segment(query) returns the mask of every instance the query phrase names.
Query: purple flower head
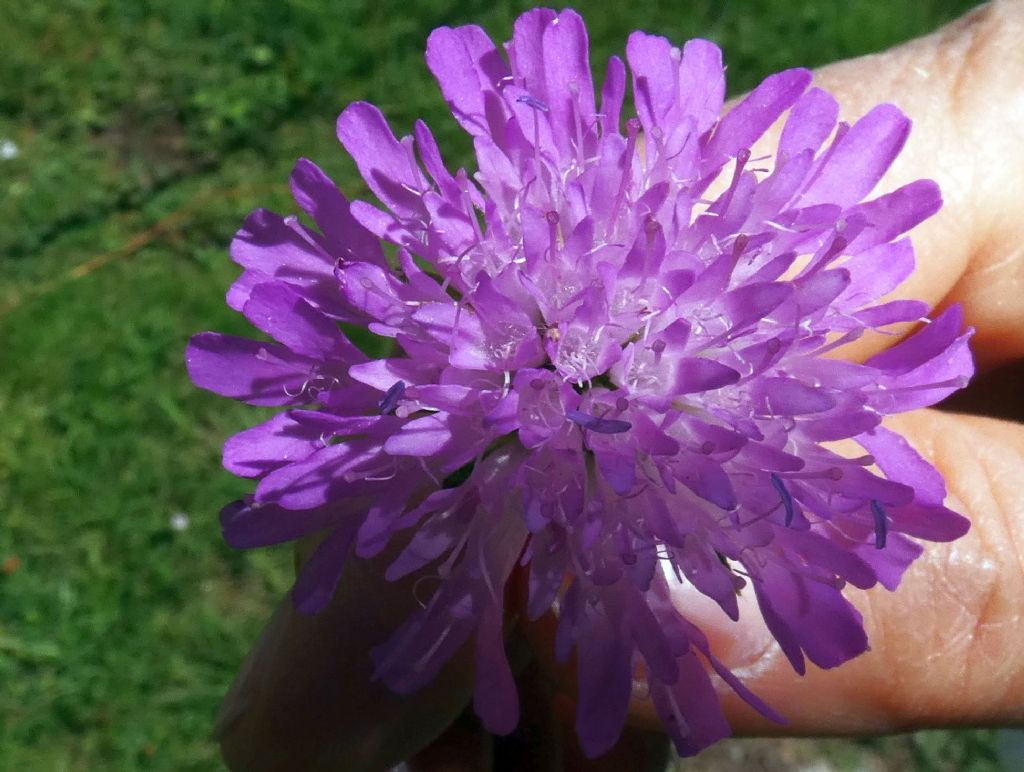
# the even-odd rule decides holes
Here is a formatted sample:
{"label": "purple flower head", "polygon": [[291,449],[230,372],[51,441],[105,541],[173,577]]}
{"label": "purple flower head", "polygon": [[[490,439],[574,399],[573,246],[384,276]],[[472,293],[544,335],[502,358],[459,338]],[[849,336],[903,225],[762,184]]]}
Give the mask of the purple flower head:
{"label": "purple flower head", "polygon": [[[318,167],[300,159],[290,180],[296,201],[318,228],[262,210],[250,215],[231,246],[243,271],[227,300],[275,343],[204,332],[192,339],[186,358],[198,386],[251,404],[285,406],[285,412],[228,440],[223,461],[231,472],[258,480],[253,494],[222,513],[225,538],[247,548],[323,533],[293,588],[297,608],[314,614],[330,600],[346,560],[377,556],[394,540],[400,547],[385,579],[421,572],[440,580],[432,597],[372,653],[377,676],[399,693],[421,688],[470,639],[477,662],[475,709],[489,730],[508,733],[518,722],[517,696],[503,644],[504,589],[517,565],[526,575],[530,619],[558,609],[556,655],[579,663],[578,736],[589,756],[603,754],[619,736],[638,667],[647,675],[651,700],[681,754],[692,754],[729,733],[709,673],[714,672],[763,714],[781,721],[716,659],[704,634],[672,602],[673,587],[689,583],[737,619],[737,594],[750,593],[793,668],[837,666],[868,648],[860,615],[841,593],[844,584],[892,589],[922,548],[911,537],[944,542],[963,535],[969,523],[945,507],[943,479],[901,437],[882,426],[884,416],[931,405],[965,384],[973,369],[958,307],[928,321],[923,302],[882,299],[912,272],[914,257],[906,232],[941,207],[938,188],[925,179],[865,202],[907,139],[909,120],[893,105],[880,105],[851,125],[837,122],[838,104],[800,68],[772,75],[722,118],[725,83],[720,50],[694,39],[680,49],[661,37],[633,32],[623,60],[612,57],[596,100],[584,24],[576,12],[539,9],[521,15],[503,51],[477,26],[435,30],[425,56],[457,121],[474,138],[477,172],[450,171],[425,123],[399,140],[373,104],[353,103],[338,117],[338,137],[379,202],[348,201]],[[923,321],[918,332],[860,364],[829,356],[868,331]],[[341,332],[341,322],[394,341],[391,356],[371,361]],[[751,145],[783,115],[784,127],[768,158],[752,158]],[[623,106],[629,76],[636,109]]]}

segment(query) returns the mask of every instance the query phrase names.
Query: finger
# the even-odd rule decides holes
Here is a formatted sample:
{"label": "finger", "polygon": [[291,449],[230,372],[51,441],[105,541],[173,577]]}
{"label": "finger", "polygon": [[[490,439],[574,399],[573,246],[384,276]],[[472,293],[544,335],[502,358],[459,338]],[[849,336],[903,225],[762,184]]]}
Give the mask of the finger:
{"label": "finger", "polygon": [[[880,102],[895,102],[915,123],[906,147],[874,193],[884,193],[917,179],[933,178],[943,191],[944,209],[912,231],[918,259],[918,270],[896,291],[896,296],[920,298],[934,304],[962,303],[968,323],[978,328],[973,348],[981,365],[995,365],[1024,355],[1024,219],[1018,214],[1024,198],[1024,84],[1024,0],[997,0],[927,37],[917,39],[885,53],[837,63],[817,71],[814,82],[835,94],[845,119],[856,118]],[[860,348],[860,356],[889,344],[891,340],[875,337]]]}
{"label": "finger", "polygon": [[[897,592],[851,590],[847,597],[862,611],[872,650],[837,669],[826,671],[810,667],[805,678],[795,675],[753,607],[735,624],[715,608],[695,602],[688,591],[681,591],[675,602],[705,630],[722,656],[758,695],[781,710],[790,723],[781,729],[765,720],[729,694],[724,700],[737,733],[845,734],[874,733],[923,727],[1019,723],[1024,720],[1024,576],[1024,499],[1019,494],[1024,475],[1024,426],[994,419],[921,411],[891,422],[946,476],[952,507],[970,516],[972,531],[952,544],[932,545],[909,570]],[[654,721],[649,704],[637,703],[636,715]]]}

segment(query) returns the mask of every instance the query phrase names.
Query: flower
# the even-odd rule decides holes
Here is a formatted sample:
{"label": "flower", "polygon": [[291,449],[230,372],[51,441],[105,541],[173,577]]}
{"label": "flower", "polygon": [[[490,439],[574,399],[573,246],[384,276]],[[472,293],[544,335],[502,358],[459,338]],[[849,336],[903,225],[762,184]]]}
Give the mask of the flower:
{"label": "flower", "polygon": [[[490,731],[508,733],[518,721],[516,689],[503,646],[504,588],[518,567],[527,574],[529,619],[558,609],[556,656],[578,662],[577,733],[585,753],[596,757],[615,743],[625,719],[634,673],[642,663],[653,704],[681,754],[692,754],[729,733],[709,670],[767,717],[782,721],[715,658],[703,633],[671,602],[674,583],[689,583],[737,619],[739,592],[753,593],[765,622],[794,668],[837,666],[868,648],[861,617],[841,593],[844,584],[892,589],[923,548],[911,538],[952,541],[969,528],[966,519],[944,507],[944,481],[903,438],[880,425],[884,416],[933,404],[965,384],[973,367],[957,306],[928,321],[924,302],[882,299],[914,269],[913,247],[902,235],[942,205],[936,184],[925,179],[865,202],[906,141],[910,122],[894,105],[879,105],[852,125],[837,123],[838,103],[799,68],[770,76],[722,118],[725,84],[720,50],[707,41],[691,40],[680,50],[663,38],[636,31],[626,45],[636,112],[623,116],[627,66],[613,56],[595,101],[585,27],[577,13],[536,9],[519,17],[504,56],[479,27],[439,28],[428,40],[426,58],[457,121],[473,138],[478,172],[450,172],[427,125],[398,140],[376,106],[353,103],[338,117],[338,136],[382,206],[346,199],[319,167],[300,159],[290,180],[295,199],[319,230],[263,210],[252,213],[232,244],[232,256],[244,269],[227,302],[276,343],[202,332],[188,346],[187,367],[198,386],[248,403],[289,409],[226,441],[223,463],[232,473],[258,479],[254,494],[224,509],[224,537],[237,548],[323,535],[292,589],[298,610],[314,614],[330,600],[346,560],[377,555],[395,540],[401,547],[384,578],[393,581],[417,571],[436,579],[436,592],[373,653],[376,675],[400,693],[424,686],[465,642],[475,641],[475,709]],[[924,322],[918,331],[861,364],[829,356],[866,333]],[[341,330],[354,324],[394,343],[391,356],[370,360]],[[788,112],[771,161],[752,157],[751,145]]]}

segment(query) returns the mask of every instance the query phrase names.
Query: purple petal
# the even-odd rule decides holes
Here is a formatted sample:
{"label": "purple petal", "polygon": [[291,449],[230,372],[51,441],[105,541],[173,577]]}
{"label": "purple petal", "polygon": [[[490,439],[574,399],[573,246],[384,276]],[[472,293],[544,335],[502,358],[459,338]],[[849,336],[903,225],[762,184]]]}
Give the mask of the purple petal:
{"label": "purple petal", "polygon": [[399,431],[388,438],[383,445],[383,450],[391,455],[432,456],[445,448],[452,439],[452,430],[444,414],[434,414],[406,422]]}
{"label": "purple petal", "polygon": [[692,454],[680,459],[674,469],[675,477],[682,482],[697,495],[727,511],[735,509],[737,505],[736,494],[729,476],[717,462],[707,458]]}
{"label": "purple petal", "polygon": [[736,383],[741,375],[735,370],[714,360],[701,357],[686,357],[678,360],[675,371],[675,380],[671,387],[671,394],[680,395],[715,390]]}
{"label": "purple petal", "polygon": [[898,108],[890,104],[881,104],[874,108],[850,128],[828,152],[824,165],[814,181],[801,198],[801,204],[806,206],[822,203],[838,204],[844,208],[860,201],[872,190],[888,169],[905,144],[910,128],[910,121]]}
{"label": "purple petal", "polygon": [[753,582],[759,604],[768,626],[799,673],[803,673],[801,650],[818,666],[826,669],[837,666],[867,650],[867,640],[859,612],[846,600],[837,588],[812,580],[808,580],[784,568],[770,564],[763,570],[761,579]]}
{"label": "purple petal", "polygon": [[851,221],[861,221],[866,225],[848,245],[848,251],[853,254],[886,242],[906,232],[938,211],[942,205],[941,194],[937,185],[932,180],[918,180],[887,194],[847,210],[847,218]]}
{"label": "purple petal", "polygon": [[258,501],[276,503],[287,509],[309,509],[322,506],[328,503],[346,483],[344,474],[361,464],[373,459],[379,451],[373,440],[354,440],[323,448],[302,460],[271,472],[257,485],[256,496]]}
{"label": "purple petal", "polygon": [[[544,29],[542,45],[544,61],[546,101],[551,110],[551,119],[556,140],[562,143],[562,153],[572,153],[578,132],[585,134],[593,130],[595,118],[594,88],[591,75],[587,35],[582,18],[574,10],[566,9]],[[583,152],[584,148],[580,147],[575,152]]]}
{"label": "purple petal", "polygon": [[290,179],[290,185],[294,197],[301,207],[314,219],[330,246],[332,253],[350,260],[368,261],[385,268],[387,262],[378,240],[351,216],[348,201],[328,176],[312,162],[303,158],[296,163]]}
{"label": "purple petal", "polygon": [[894,375],[903,374],[943,354],[958,335],[963,327],[963,313],[960,305],[952,305],[939,316],[917,332],[896,345],[872,357],[865,362],[866,366],[874,367]]}
{"label": "purple petal", "polygon": [[915,450],[904,437],[881,426],[857,437],[857,442],[874,457],[876,462],[887,478],[913,486],[916,492],[916,498],[919,502],[928,506],[941,506],[946,494],[945,483],[940,473]]}
{"label": "purple petal", "polygon": [[889,529],[925,540],[940,542],[954,541],[967,533],[971,524],[967,518],[943,506],[928,506],[917,503],[913,503],[902,506],[885,506],[889,521]]}
{"label": "purple petal", "polygon": [[307,457],[335,435],[356,433],[364,430],[376,422],[376,417],[338,417],[313,411],[293,410],[278,415],[264,423],[232,436],[224,445],[223,461],[225,468],[238,476],[251,477],[261,475],[280,467]]}
{"label": "purple petal", "polygon": [[799,98],[811,80],[811,73],[804,69],[791,69],[769,76],[728,113],[719,123],[705,149],[705,168],[710,171],[724,163],[729,158],[735,157],[740,150],[748,148],[774,123],[777,118]]}
{"label": "purple petal", "polygon": [[427,41],[426,63],[436,79],[456,119],[465,130],[474,136],[493,134],[493,125],[488,115],[488,110],[501,110],[497,86],[508,73],[508,68],[487,34],[479,26],[471,25],[457,28],[440,27],[432,32]]}
{"label": "purple petal", "polygon": [[333,276],[334,259],[309,241],[302,238],[298,230],[284,218],[277,214],[264,209],[258,209],[250,214],[232,242],[230,249],[232,259],[245,268],[261,272],[269,276],[284,276],[329,278]]}
{"label": "purple petal", "polygon": [[839,111],[838,103],[829,93],[819,88],[811,88],[800,97],[794,105],[783,130],[779,143],[778,152],[780,159],[786,159],[794,157],[805,151],[816,152],[832,132],[835,126]]}
{"label": "purple petal", "polygon": [[296,609],[301,613],[307,615],[317,614],[327,606],[337,587],[356,532],[357,519],[353,518],[348,522],[335,529],[316,549],[307,561],[303,564],[292,590],[292,596]]}
{"label": "purple petal", "polygon": [[678,61],[672,57],[672,45],[667,39],[637,31],[630,35],[626,47],[627,58],[632,75],[637,114],[646,133],[660,124],[675,102],[678,92]]}
{"label": "purple petal", "polygon": [[887,242],[863,251],[846,259],[841,266],[849,272],[851,278],[850,285],[841,299],[855,309],[877,300],[892,291],[911,275],[915,265],[913,248],[909,239],[903,239],[894,243]]}
{"label": "purple petal", "polygon": [[675,685],[652,685],[651,696],[655,708],[679,755],[685,757],[693,756],[710,745],[730,735],[731,729],[722,712],[719,698],[701,661],[694,653],[690,652],[678,658],[679,678]]}
{"label": "purple petal", "polygon": [[601,115],[599,119],[603,136],[618,134],[622,107],[625,90],[625,66],[620,58],[613,55],[608,62],[606,76],[602,87],[601,104]]}
{"label": "purple petal", "polygon": [[702,134],[711,128],[720,117],[725,93],[725,70],[723,66],[721,50],[712,42],[700,39],[686,41],[682,51],[682,57],[679,67],[678,83],[679,113],[682,118],[692,118],[698,134]]}
{"label": "purple petal", "polygon": [[903,537],[898,534],[889,533],[885,550],[878,550],[872,545],[861,543],[853,547],[856,554],[867,564],[871,566],[880,583],[889,591],[895,591],[909,565],[922,554],[924,548],[915,541]]}
{"label": "purple petal", "polygon": [[413,215],[421,210],[420,193],[427,189],[427,183],[419,169],[414,165],[411,152],[396,139],[382,113],[376,106],[363,102],[357,102],[348,106],[340,115],[337,122],[337,133],[340,141],[355,161],[361,175],[375,195],[397,214],[404,216]]}
{"label": "purple petal", "polygon": [[502,609],[500,605],[487,605],[482,613],[476,636],[476,664],[475,687],[473,703],[475,711],[488,731],[500,735],[510,734],[519,723],[519,709],[516,687],[504,648]]}
{"label": "purple petal", "polygon": [[315,534],[335,524],[341,519],[353,515],[337,504],[308,510],[288,510],[274,504],[257,504],[252,502],[238,501],[224,508],[221,513],[221,527],[225,542],[235,549],[245,549],[268,546],[298,539],[311,534]]}
{"label": "purple petal", "polygon": [[599,756],[615,745],[625,721],[632,685],[630,652],[621,631],[614,627],[615,623],[598,613],[593,621],[589,621],[577,643],[577,656],[579,689],[576,714],[576,728],[582,750],[590,759]]}
{"label": "purple petal", "polygon": [[311,400],[305,390],[314,368],[314,363],[293,353],[283,346],[216,333],[208,332],[193,336],[187,348],[185,357],[189,375],[197,386],[250,404],[264,406],[298,404]]}
{"label": "purple petal", "polygon": [[297,354],[316,359],[334,359],[350,362],[362,361],[366,358],[339,330],[335,322],[317,311],[287,285],[275,282],[257,285],[252,290],[243,310],[247,319],[263,332],[273,337]]}
{"label": "purple petal", "polygon": [[878,328],[897,323],[922,320],[928,312],[928,304],[921,301],[909,300],[897,300],[864,309],[854,314],[854,318],[868,327]]}
{"label": "purple petal", "polygon": [[634,642],[644,658],[650,677],[664,683],[675,683],[679,676],[679,669],[676,661],[676,657],[666,636],[666,632],[644,600],[637,598],[629,604],[629,618]]}
{"label": "purple petal", "polygon": [[759,380],[754,386],[755,402],[765,415],[778,415],[789,416],[811,414],[827,411],[835,406],[835,399],[822,389],[810,386],[792,378],[772,377]]}
{"label": "purple petal", "polygon": [[544,69],[544,56],[543,39],[546,28],[558,17],[553,10],[542,8],[534,8],[520,15],[514,23],[512,41],[506,45],[517,84],[539,98],[543,99],[546,80]]}

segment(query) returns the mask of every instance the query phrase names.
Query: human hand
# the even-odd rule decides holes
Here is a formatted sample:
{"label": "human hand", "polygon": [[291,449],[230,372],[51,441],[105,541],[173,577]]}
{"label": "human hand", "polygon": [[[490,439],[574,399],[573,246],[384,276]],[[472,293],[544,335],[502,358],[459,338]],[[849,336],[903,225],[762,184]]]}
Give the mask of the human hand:
{"label": "human hand", "polygon": [[[874,732],[911,726],[1020,720],[1024,691],[1024,657],[1014,649],[1022,631],[1019,549],[1024,542],[1024,513],[1013,488],[1024,480],[1024,436],[1014,423],[921,412],[892,423],[946,474],[953,508],[971,515],[972,533],[951,546],[930,548],[894,596],[877,591],[850,595],[864,613],[873,651],[837,670],[796,678],[757,627],[757,614],[745,614],[740,627],[699,616],[693,600],[680,598],[692,618],[707,630],[730,666],[748,669],[747,683],[769,702],[783,707],[794,733]],[[1024,300],[1016,289],[1024,269],[1020,224],[1015,223],[1013,205],[1021,199],[1022,184],[1013,162],[1021,157],[1024,102],[1017,83],[1024,61],[1015,44],[1024,30],[1024,8],[1020,2],[1002,2],[986,7],[941,32],[886,54],[836,65],[819,72],[818,82],[840,98],[845,118],[857,117],[878,101],[894,101],[917,123],[907,148],[877,193],[926,175],[937,180],[945,193],[946,209],[914,233],[920,268],[899,293],[941,304],[959,301],[978,330],[974,347],[983,368],[1017,360],[1024,351]],[[273,768],[273,757],[303,768],[333,768],[357,747],[371,763],[399,741],[415,746],[411,731],[443,726],[466,690],[467,670],[454,666],[454,679],[388,703],[364,677],[366,646],[361,642],[375,627],[366,620],[402,616],[400,584],[383,605],[367,571],[362,582],[343,579],[341,594],[326,614],[304,621],[285,608],[260,646],[264,660],[243,676],[222,732],[226,754],[241,768]],[[727,697],[726,703],[737,731],[766,732],[766,725]],[[649,706],[637,698],[633,713],[639,722],[650,715]],[[381,705],[393,705],[398,713],[378,717]],[[528,632],[535,639],[545,636],[542,624]],[[892,341],[878,338],[864,344],[877,347]]]}

